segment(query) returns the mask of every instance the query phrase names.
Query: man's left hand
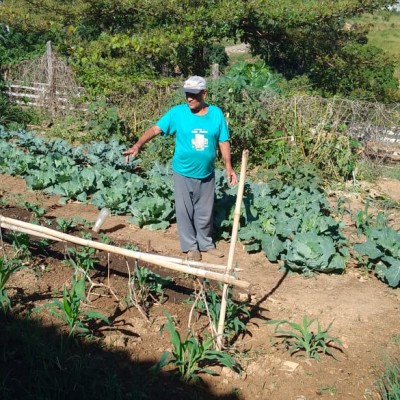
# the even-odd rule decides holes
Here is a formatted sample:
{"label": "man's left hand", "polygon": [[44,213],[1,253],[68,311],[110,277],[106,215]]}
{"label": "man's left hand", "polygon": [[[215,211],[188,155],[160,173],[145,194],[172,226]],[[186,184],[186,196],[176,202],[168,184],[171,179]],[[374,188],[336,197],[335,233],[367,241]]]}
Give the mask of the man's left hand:
{"label": "man's left hand", "polygon": [[233,186],[237,184],[238,183],[238,179],[236,174],[232,169],[231,171],[227,171],[227,179],[229,183],[230,186]]}

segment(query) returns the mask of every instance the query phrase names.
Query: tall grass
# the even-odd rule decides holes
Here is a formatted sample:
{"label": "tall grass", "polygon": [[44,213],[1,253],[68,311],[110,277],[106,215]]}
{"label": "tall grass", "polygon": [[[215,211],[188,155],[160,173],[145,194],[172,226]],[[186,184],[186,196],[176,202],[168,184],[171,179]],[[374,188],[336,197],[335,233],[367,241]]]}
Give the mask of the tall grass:
{"label": "tall grass", "polygon": [[384,372],[378,383],[378,389],[382,400],[400,400],[400,358],[387,359]]}

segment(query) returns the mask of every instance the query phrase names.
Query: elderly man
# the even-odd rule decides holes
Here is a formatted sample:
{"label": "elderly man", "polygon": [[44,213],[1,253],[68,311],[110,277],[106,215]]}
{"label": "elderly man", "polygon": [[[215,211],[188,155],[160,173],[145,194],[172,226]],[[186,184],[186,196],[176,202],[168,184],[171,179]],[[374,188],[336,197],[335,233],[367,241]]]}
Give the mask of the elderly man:
{"label": "elderly man", "polygon": [[215,247],[212,237],[213,225],[213,211],[215,192],[215,182],[214,165],[219,147],[225,166],[227,178],[230,185],[236,185],[237,177],[232,167],[228,128],[223,113],[219,107],[206,103],[207,90],[205,78],[198,76],[191,76],[185,82],[183,88],[186,95],[186,103],[172,107],[168,112],[161,117],[157,123],[146,131],[132,147],[123,153],[129,159],[130,155],[137,156],[142,146],[160,133],[164,136],[175,135],[175,149],[172,164],[174,183],[176,217],[181,250],[189,260],[199,261],[202,259],[201,252],[206,252],[218,257],[224,257],[223,253]]}

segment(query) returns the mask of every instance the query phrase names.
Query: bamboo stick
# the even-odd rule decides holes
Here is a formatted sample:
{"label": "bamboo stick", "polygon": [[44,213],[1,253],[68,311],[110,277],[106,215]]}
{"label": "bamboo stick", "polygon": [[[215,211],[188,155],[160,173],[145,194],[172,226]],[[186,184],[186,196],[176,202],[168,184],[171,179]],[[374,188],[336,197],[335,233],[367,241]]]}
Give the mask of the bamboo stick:
{"label": "bamboo stick", "polygon": [[[166,256],[161,255],[157,254],[153,254],[154,257],[175,263],[177,264],[194,266],[198,267],[202,267],[206,269],[221,271],[225,271],[227,266],[218,264],[203,262],[188,260],[182,258]],[[31,230],[32,229],[18,227],[14,225],[8,224],[3,222],[1,225],[3,228],[20,232],[50,240],[58,241],[62,241],[62,240],[54,236],[49,235]],[[243,270],[239,268],[235,268],[233,272],[239,272]]]}
{"label": "bamboo stick", "polygon": [[[243,196],[246,173],[247,163],[249,152],[248,150],[244,150],[242,154],[241,168],[240,175],[240,180],[238,190],[237,198],[235,207],[234,216],[231,239],[227,265],[225,273],[229,276],[231,272],[233,267],[233,263],[234,253],[239,225],[241,206]],[[223,335],[226,315],[227,301],[228,283],[225,283],[223,289],[222,293],[220,313],[217,332],[217,349],[221,350],[223,346]]]}
{"label": "bamboo stick", "polygon": [[0,225],[3,226],[3,223],[16,226],[22,228],[28,229],[33,232],[38,232],[65,241],[74,243],[80,245],[94,248],[108,252],[113,253],[140,260],[179,272],[197,276],[204,278],[231,284],[243,288],[248,288],[250,284],[249,282],[243,280],[239,280],[233,276],[216,272],[204,270],[200,268],[195,268],[185,265],[179,265],[166,259],[162,259],[159,257],[151,254],[139,252],[101,243],[86,239],[80,238],[45,227],[5,217],[0,215]]}
{"label": "bamboo stick", "polygon": [[[224,265],[217,264],[205,262],[195,261],[182,259],[182,258],[166,256],[161,255],[157,254],[154,254],[154,257],[167,260],[178,264],[182,264],[186,265],[188,264],[192,266],[202,267],[208,269],[215,270],[226,271],[226,266]],[[239,268],[238,268],[234,268],[233,271],[235,272],[239,272],[243,270]]]}
{"label": "bamboo stick", "polygon": [[11,224],[5,223],[1,223],[1,227],[5,229],[11,230],[31,235],[40,237],[46,239],[58,241],[61,241],[61,239],[42,233],[39,234],[39,233],[27,228],[22,228]]}

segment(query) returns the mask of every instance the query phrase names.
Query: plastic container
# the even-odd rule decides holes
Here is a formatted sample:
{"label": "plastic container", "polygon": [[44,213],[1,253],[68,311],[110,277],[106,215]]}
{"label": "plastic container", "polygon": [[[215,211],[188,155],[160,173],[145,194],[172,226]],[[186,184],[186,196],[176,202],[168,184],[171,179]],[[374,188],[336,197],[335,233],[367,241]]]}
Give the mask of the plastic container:
{"label": "plastic container", "polygon": [[109,209],[107,208],[102,208],[98,216],[94,226],[92,229],[95,232],[99,232],[99,231],[105,220],[110,214],[111,213]]}

